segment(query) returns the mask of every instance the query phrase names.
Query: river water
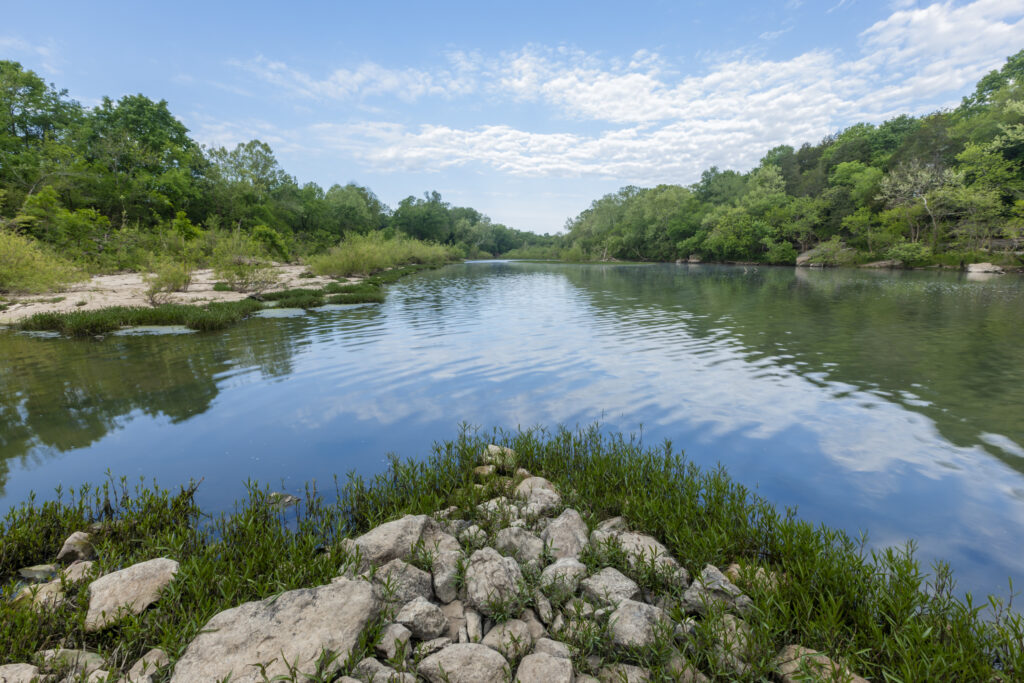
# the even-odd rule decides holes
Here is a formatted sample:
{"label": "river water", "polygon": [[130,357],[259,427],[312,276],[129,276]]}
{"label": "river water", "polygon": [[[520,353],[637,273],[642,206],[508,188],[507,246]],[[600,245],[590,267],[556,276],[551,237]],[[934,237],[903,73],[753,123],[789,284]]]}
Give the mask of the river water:
{"label": "river water", "polygon": [[1024,579],[1024,280],[1011,275],[976,281],[955,273],[661,265],[583,265],[483,262],[456,265],[416,275],[389,287],[387,303],[249,320],[222,333],[119,336],[77,341],[0,332],[0,507],[54,495],[54,488],[103,481],[106,471],[168,486],[203,477],[198,500],[207,509],[225,508],[242,495],[246,478],[296,492],[310,479],[333,489],[334,474],[380,472],[389,452],[423,458],[434,440],[454,438],[462,421],[487,428],[593,424],[640,435],[650,446],[669,439],[699,465],[724,464],[734,477],[781,507],[796,507],[801,517],[867,535],[873,547],[916,540],[924,566],[939,557],[951,562],[963,592],[1007,594],[1007,578]]}

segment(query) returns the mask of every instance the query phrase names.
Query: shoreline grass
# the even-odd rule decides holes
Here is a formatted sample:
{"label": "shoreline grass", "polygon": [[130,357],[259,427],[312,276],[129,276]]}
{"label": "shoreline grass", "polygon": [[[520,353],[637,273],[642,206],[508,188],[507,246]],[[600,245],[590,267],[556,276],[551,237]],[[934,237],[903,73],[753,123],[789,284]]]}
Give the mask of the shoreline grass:
{"label": "shoreline grass", "polygon": [[[756,607],[748,617],[755,651],[747,674],[729,676],[719,670],[713,644],[696,637],[687,656],[714,680],[770,680],[774,653],[794,642],[818,650],[874,681],[1012,681],[1024,674],[1024,621],[996,597],[984,603],[956,599],[951,573],[941,564],[927,582],[909,547],[866,553],[861,543],[838,531],[796,519],[790,510],[783,514],[731,479],[722,468],[703,472],[669,445],[649,449],[624,435],[604,435],[595,427],[576,431],[496,433],[485,439],[464,428],[456,439],[434,445],[431,457],[418,461],[393,459],[387,471],[367,479],[351,475],[326,499],[309,484],[293,512],[282,513],[267,490],[249,481],[248,496],[228,513],[209,518],[194,504],[194,485],[176,492],[112,481],[46,502],[31,501],[8,511],[0,526],[0,580],[9,596],[18,568],[52,560],[66,535],[97,523],[98,566],[102,573],[158,556],[172,557],[182,564],[168,594],[154,608],[97,634],[82,628],[87,599],[82,587],[68,587],[68,603],[38,612],[0,600],[0,663],[27,661],[39,649],[59,646],[88,648],[127,667],[151,647],[162,647],[175,659],[208,619],[222,610],[288,590],[328,583],[348,557],[344,540],[404,514],[430,514],[452,505],[469,512],[497,493],[493,487],[476,488],[473,469],[486,442],[502,443],[514,448],[521,466],[552,481],[563,492],[564,504],[580,511],[589,524],[620,514],[636,529],[658,537],[694,576],[707,563],[723,566],[736,561],[748,569],[763,568],[782,578],[774,587],[753,581],[746,588]],[[605,651],[601,655],[612,660],[631,657]]]}

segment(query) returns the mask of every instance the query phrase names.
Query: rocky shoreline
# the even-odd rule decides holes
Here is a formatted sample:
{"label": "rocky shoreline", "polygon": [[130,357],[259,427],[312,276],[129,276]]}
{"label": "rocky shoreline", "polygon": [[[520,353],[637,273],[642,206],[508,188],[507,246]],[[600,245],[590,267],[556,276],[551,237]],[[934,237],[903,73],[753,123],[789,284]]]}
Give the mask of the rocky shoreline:
{"label": "rocky shoreline", "polygon": [[[588,523],[580,511],[565,506],[554,484],[519,467],[513,450],[491,444],[482,454],[474,486],[499,494],[469,509],[450,507],[430,515],[409,515],[384,523],[343,544],[336,577],[328,584],[288,591],[264,600],[248,602],[216,614],[179,654],[153,649],[122,673],[98,653],[72,649],[42,650],[29,662],[0,665],[0,683],[39,681],[123,681],[131,683],[275,680],[481,682],[710,681],[690,659],[696,647],[710,653],[719,670],[745,675],[753,636],[744,617],[758,608],[743,588],[757,585],[759,595],[769,595],[786,577],[754,565],[706,566],[694,578],[658,539],[633,528],[622,516]],[[31,609],[46,610],[61,602],[67,583],[88,582],[87,631],[97,632],[113,627],[126,615],[138,614],[160,602],[179,567],[173,558],[153,558],[98,577],[93,566],[92,529],[72,534],[52,564],[26,568],[21,574],[36,581],[15,597]],[[865,681],[826,655],[793,643],[781,648],[773,662],[778,681]]]}

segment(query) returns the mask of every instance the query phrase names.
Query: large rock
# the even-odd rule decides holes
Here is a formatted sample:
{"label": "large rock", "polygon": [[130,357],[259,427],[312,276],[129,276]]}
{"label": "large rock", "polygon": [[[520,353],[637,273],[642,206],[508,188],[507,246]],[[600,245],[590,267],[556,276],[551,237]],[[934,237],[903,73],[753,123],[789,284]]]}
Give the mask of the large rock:
{"label": "large rock", "polygon": [[448,625],[447,636],[454,642],[458,640],[458,634],[466,625],[466,618],[465,607],[461,601],[457,600],[441,606],[441,609],[447,619]]}
{"label": "large rock", "polygon": [[101,669],[106,665],[103,657],[96,653],[75,649],[58,648],[39,651],[36,656],[45,669],[51,669],[60,668],[69,670],[77,676],[86,676]]}
{"label": "large rock", "polygon": [[165,651],[158,648],[154,648],[142,656],[132,667],[120,683],[154,683],[157,679],[157,673],[159,669],[166,667],[169,663],[169,657]]}
{"label": "large rock", "polygon": [[610,617],[609,621],[613,644],[619,647],[651,647],[656,641],[656,633],[658,628],[667,628],[671,621],[662,609],[642,602],[627,599],[621,601]]}
{"label": "large rock", "polygon": [[46,583],[23,586],[12,601],[16,604],[30,604],[36,611],[53,610],[64,602],[64,595],[61,581],[57,580]]}
{"label": "large rock", "polygon": [[465,577],[468,603],[487,616],[493,616],[495,605],[517,598],[522,580],[522,572],[517,562],[511,558],[504,557],[492,548],[484,548],[473,553],[470,558]]}
{"label": "large rock", "polygon": [[1002,267],[986,262],[981,263],[974,263],[966,265],[966,272],[971,273],[983,273],[1004,274],[1004,270]]}
{"label": "large rock", "polygon": [[360,661],[354,668],[353,673],[356,679],[365,683],[416,683],[416,676],[411,673],[400,673],[395,669],[384,664],[373,658],[368,657]]}
{"label": "large rock", "polygon": [[521,482],[515,489],[515,495],[526,502],[524,514],[536,516],[550,514],[556,511],[562,505],[562,497],[552,483],[543,477],[529,477]]}
{"label": "large rock", "polygon": [[544,653],[535,653],[524,657],[518,668],[515,679],[515,683],[574,683],[574,674],[571,659],[557,657]]}
{"label": "large rock", "polygon": [[650,673],[647,669],[633,665],[621,663],[607,665],[601,669],[598,675],[598,680],[602,683],[647,683],[650,679]]}
{"label": "large rock", "polygon": [[685,582],[688,578],[677,560],[669,554],[667,548],[654,537],[637,532],[616,530],[595,529],[590,538],[592,544],[606,543],[610,541],[617,542],[626,555],[630,567],[636,567],[642,564],[647,565],[653,564],[660,569],[683,572]]}
{"label": "large rock", "polygon": [[464,557],[462,550],[447,550],[436,551],[432,564],[432,576],[434,592],[438,600],[444,603],[450,603],[458,597],[459,575],[459,566]]}
{"label": "large rock", "polygon": [[511,619],[492,628],[483,639],[482,644],[499,652],[508,659],[517,659],[529,651],[533,644],[533,640],[528,626],[524,621],[517,619]]}
{"label": "large rock", "polygon": [[711,632],[714,638],[718,641],[712,653],[720,667],[742,675],[749,671],[750,666],[747,662],[750,655],[750,626],[742,620],[731,614],[723,614],[720,622],[712,626]]}
{"label": "large rock", "polygon": [[509,664],[501,654],[485,645],[468,643],[452,645],[422,660],[417,669],[419,674],[431,683],[504,683],[506,676],[511,674]]}
{"label": "large rock", "polygon": [[817,651],[797,645],[789,645],[782,650],[774,660],[775,667],[782,683],[795,683],[807,681],[826,681],[840,683],[868,683],[865,679],[851,672],[845,667],[835,662],[825,655]]}
{"label": "large rock", "polygon": [[560,516],[555,519],[547,526],[542,534],[542,538],[550,548],[552,555],[555,559],[566,557],[578,557],[581,552],[588,544],[589,531],[586,524],[579,513],[573,509],[566,509]]}
{"label": "large rock", "polygon": [[546,638],[541,638],[536,641],[534,649],[535,653],[544,653],[556,657],[567,659],[571,659],[571,652],[568,646],[561,642]]}
{"label": "large rock", "polygon": [[511,527],[500,530],[496,536],[495,546],[499,551],[513,556],[521,563],[539,566],[544,547],[544,542],[534,534],[522,528]]}
{"label": "large rock", "polygon": [[402,605],[419,596],[430,601],[434,596],[431,574],[420,569],[400,559],[394,559],[378,569],[373,579],[387,589],[381,592],[393,604]]}
{"label": "large rock", "polygon": [[512,449],[494,444],[490,444],[486,448],[481,457],[484,464],[495,466],[497,470],[507,473],[511,473],[516,469],[517,457],[515,453]]}
{"label": "large rock", "polygon": [[428,640],[437,638],[448,631],[448,619],[438,606],[431,603],[423,597],[417,597],[402,607],[395,618],[396,622],[408,628],[412,633],[413,637],[419,640]]}
{"label": "large rock", "polygon": [[70,563],[79,560],[89,560],[95,558],[95,551],[92,544],[90,534],[82,531],[76,531],[67,538],[57,556],[57,561]]}
{"label": "large rock", "polygon": [[[172,683],[221,680],[229,675],[234,683],[258,682],[288,673],[288,665],[294,666],[299,673],[315,674],[317,661],[324,651],[337,655],[329,667],[334,672],[343,664],[365,628],[379,615],[382,605],[373,586],[367,582],[341,579],[324,586],[289,591],[263,601],[249,602],[215,615],[190,644],[176,665],[171,679]],[[261,672],[260,665],[265,665],[265,672]]]}
{"label": "large rock", "polygon": [[372,566],[380,566],[395,559],[407,560],[414,547],[421,544],[429,551],[438,552],[445,550],[460,550],[461,547],[456,539],[442,529],[439,523],[428,515],[408,515],[397,520],[382,524],[359,537],[348,541],[347,546],[350,551],[359,551],[360,557],[358,571],[365,571]]}
{"label": "large rock", "polygon": [[710,607],[716,604],[728,609],[732,609],[742,614],[748,612],[753,606],[752,600],[745,594],[713,565],[706,565],[699,576],[683,594],[682,607],[689,613],[705,614]]}
{"label": "large rock", "polygon": [[412,634],[410,630],[401,624],[393,623],[385,627],[374,650],[378,656],[386,660],[391,660],[400,655],[406,655],[411,652],[411,647],[409,644]]}
{"label": "large rock", "polygon": [[588,571],[585,565],[574,558],[568,557],[559,559],[544,568],[540,578],[540,585],[546,590],[563,590],[571,594],[575,594],[582,579],[587,576]]}
{"label": "large rock", "polygon": [[596,574],[584,580],[580,584],[584,595],[597,602],[614,606],[624,600],[639,600],[641,595],[640,587],[633,581],[617,570],[611,567],[607,567]]}
{"label": "large rock", "polygon": [[34,665],[22,663],[0,665],[0,683],[33,683],[42,679],[40,670]]}
{"label": "large rock", "polygon": [[167,558],[157,558],[130,566],[126,568],[101,577],[89,584],[89,606],[85,621],[86,631],[98,631],[115,622],[127,614],[139,614],[158,600],[162,591],[171,583],[178,569],[178,562]]}

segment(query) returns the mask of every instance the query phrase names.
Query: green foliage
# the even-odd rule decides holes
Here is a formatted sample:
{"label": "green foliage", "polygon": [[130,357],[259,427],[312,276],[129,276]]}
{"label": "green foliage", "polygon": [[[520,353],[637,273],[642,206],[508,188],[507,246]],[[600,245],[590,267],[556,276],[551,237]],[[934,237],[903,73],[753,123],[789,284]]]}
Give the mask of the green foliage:
{"label": "green foliage", "polygon": [[904,242],[906,241],[895,244],[886,251],[886,258],[902,261],[907,266],[911,267],[924,264],[928,262],[932,255],[932,248],[918,242]]}
{"label": "green foliage", "polygon": [[265,225],[258,225],[253,228],[251,235],[253,239],[260,243],[267,253],[284,261],[289,260],[289,254],[288,249],[280,233]]}
{"label": "green foliage", "polygon": [[69,284],[83,277],[79,270],[67,261],[49,251],[33,239],[0,228],[0,293],[11,294],[39,293],[64,289]]}
{"label": "green foliage", "polygon": [[262,245],[251,236],[236,231],[226,235],[221,235],[213,251],[212,259],[215,276],[226,283],[233,291],[259,293],[271,288],[277,281],[277,270],[267,259]]}
{"label": "green foliage", "polygon": [[349,235],[342,242],[325,253],[308,259],[309,268],[318,275],[327,275],[333,277],[345,277],[353,275],[368,275],[381,270],[408,263],[437,265],[453,259],[453,250],[449,247],[426,243],[415,239],[399,235],[388,240],[378,233],[367,235]]}
{"label": "green foliage", "polygon": [[794,246],[788,242],[776,242],[766,237],[764,244],[766,251],[764,258],[765,262],[770,264],[785,265],[790,265],[794,264],[798,255]]}
{"label": "green foliage", "polygon": [[836,236],[829,240],[821,243],[811,252],[808,261],[811,265],[833,266],[851,265],[857,260],[856,252],[842,243],[838,236]]}
{"label": "green foliage", "polygon": [[164,260],[156,263],[153,267],[153,272],[143,277],[147,285],[146,296],[151,305],[156,306],[170,302],[171,293],[187,291],[192,279],[192,269],[185,263]]}
{"label": "green foliage", "polygon": [[164,325],[182,325],[198,331],[210,331],[223,329],[241,320],[261,308],[263,304],[251,298],[235,302],[215,302],[199,305],[164,304],[151,308],[127,307],[113,307],[91,311],[78,311],[66,313],[38,313],[17,323],[17,329],[29,331],[56,331],[69,336],[82,337],[106,334],[127,326]]}

